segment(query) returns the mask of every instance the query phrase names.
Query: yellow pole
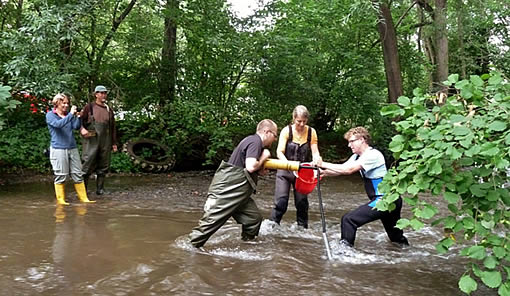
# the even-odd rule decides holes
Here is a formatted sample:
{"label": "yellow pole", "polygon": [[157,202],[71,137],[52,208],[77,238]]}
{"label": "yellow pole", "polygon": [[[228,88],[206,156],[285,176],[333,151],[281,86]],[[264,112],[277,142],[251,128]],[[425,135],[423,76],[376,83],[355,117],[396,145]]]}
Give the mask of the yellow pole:
{"label": "yellow pole", "polygon": [[294,171],[298,171],[299,169],[300,163],[297,161],[293,161],[274,159],[268,159],[264,164],[264,168],[267,169],[280,169]]}

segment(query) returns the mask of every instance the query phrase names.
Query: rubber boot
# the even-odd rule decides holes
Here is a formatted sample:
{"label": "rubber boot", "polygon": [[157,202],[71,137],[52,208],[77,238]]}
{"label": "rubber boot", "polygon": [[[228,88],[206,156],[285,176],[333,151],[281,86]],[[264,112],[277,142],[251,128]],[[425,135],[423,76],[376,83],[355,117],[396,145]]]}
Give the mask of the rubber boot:
{"label": "rubber boot", "polygon": [[97,195],[101,195],[106,194],[105,190],[104,189],[104,184],[105,176],[97,176],[96,181],[96,193]]}
{"label": "rubber boot", "polygon": [[65,201],[65,184],[63,183],[61,184],[54,184],[56,194],[57,204],[62,205],[68,205],[70,204]]}
{"label": "rubber boot", "polygon": [[66,216],[65,209],[64,211],[64,206],[60,204],[57,204],[54,215],[56,220],[55,221],[56,223],[60,223],[63,222]]}
{"label": "rubber boot", "polygon": [[79,199],[82,203],[94,203],[97,201],[90,201],[87,196],[86,189],[84,183],[84,182],[80,183],[75,183],[74,186],[77,193],[77,195]]}

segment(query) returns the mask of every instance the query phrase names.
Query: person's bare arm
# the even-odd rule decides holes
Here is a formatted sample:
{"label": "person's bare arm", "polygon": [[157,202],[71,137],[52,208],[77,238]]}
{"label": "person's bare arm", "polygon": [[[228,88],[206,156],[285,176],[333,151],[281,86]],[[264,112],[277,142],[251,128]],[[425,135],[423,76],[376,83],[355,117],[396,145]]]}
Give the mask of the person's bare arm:
{"label": "person's bare arm", "polygon": [[357,161],[352,161],[354,162],[348,162],[341,164],[337,164],[326,162],[322,162],[322,163],[321,167],[325,170],[322,171],[322,175],[327,176],[349,175],[359,171],[363,168],[362,167]]}
{"label": "person's bare arm", "polygon": [[258,161],[256,158],[250,157],[246,158],[245,165],[246,169],[251,173],[259,170],[264,164],[267,159],[271,157],[270,152],[268,149],[264,149]]}

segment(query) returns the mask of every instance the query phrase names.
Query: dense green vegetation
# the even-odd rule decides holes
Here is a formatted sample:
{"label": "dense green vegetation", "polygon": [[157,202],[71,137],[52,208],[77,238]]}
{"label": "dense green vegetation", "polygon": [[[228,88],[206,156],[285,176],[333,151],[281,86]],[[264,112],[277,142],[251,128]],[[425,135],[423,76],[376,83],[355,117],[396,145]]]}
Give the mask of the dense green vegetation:
{"label": "dense green vegetation", "polygon": [[[386,181],[387,203],[403,193],[416,218],[401,221],[400,225],[418,228],[424,223],[436,223],[472,244],[463,254],[483,265],[473,265],[460,282],[459,288],[467,294],[476,289],[475,276],[502,295],[510,295],[509,244],[508,190],[501,187],[508,178],[508,99],[510,6],[504,0],[434,0],[396,1],[308,0],[270,1],[252,16],[241,19],[230,11],[226,0],[84,0],[0,1],[0,172],[30,171],[49,172],[49,163],[43,152],[50,140],[43,117],[54,94],[63,91],[72,95],[72,102],[80,107],[91,100],[91,92],[96,83],[110,87],[109,102],[116,111],[121,144],[140,137],[159,140],[173,151],[177,157],[176,170],[196,169],[214,165],[227,156],[239,139],[253,132],[257,121],[270,117],[281,127],[290,122],[292,109],[298,104],[306,104],[312,115],[310,124],[318,130],[321,153],[326,160],[337,161],[347,156],[342,133],[353,126],[364,125],[371,131],[376,146],[390,156],[395,165]],[[451,213],[434,220],[438,210],[418,198],[423,193],[440,196],[448,202]],[[112,163],[113,171],[137,171],[124,153],[114,153]],[[448,237],[439,243],[438,251],[445,252],[455,241]],[[392,206],[382,202],[381,207]]]}

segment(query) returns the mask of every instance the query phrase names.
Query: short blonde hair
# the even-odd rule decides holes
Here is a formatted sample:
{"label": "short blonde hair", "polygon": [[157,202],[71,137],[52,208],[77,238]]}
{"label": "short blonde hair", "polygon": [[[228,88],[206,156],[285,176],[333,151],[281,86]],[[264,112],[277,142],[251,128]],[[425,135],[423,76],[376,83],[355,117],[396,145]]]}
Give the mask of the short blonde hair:
{"label": "short blonde hair", "polygon": [[277,125],[272,120],[268,119],[263,119],[265,120],[260,121],[257,126],[257,132],[260,133],[267,129],[269,130],[276,129],[277,131]]}
{"label": "short blonde hair", "polygon": [[371,137],[367,129],[363,127],[354,127],[349,130],[344,134],[344,138],[347,140],[353,136],[356,136],[364,139],[366,141],[364,142],[370,143],[371,139]]}
{"label": "short blonde hair", "polygon": [[52,103],[55,107],[59,101],[63,101],[64,99],[68,99],[68,100],[70,104],[70,98],[66,95],[63,93],[60,93],[56,94],[52,100]]}

